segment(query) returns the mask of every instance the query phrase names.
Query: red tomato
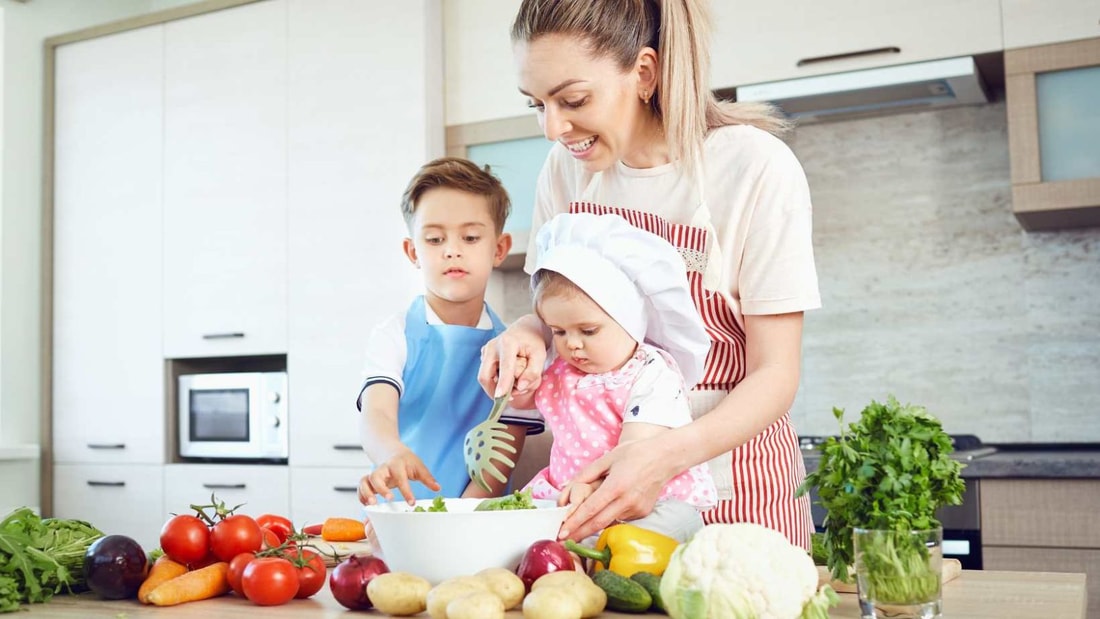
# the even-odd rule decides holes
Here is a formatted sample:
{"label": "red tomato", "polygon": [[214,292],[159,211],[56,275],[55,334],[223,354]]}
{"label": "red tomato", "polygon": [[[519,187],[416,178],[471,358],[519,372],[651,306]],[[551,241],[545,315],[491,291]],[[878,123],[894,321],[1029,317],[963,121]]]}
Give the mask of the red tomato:
{"label": "red tomato", "polygon": [[256,558],[247,564],[242,574],[242,587],[247,598],[255,604],[263,606],[279,605],[285,603],[294,598],[299,588],[297,569],[286,559],[275,557]]}
{"label": "red tomato", "polygon": [[327,577],[327,573],[323,558],[318,554],[310,550],[300,548],[296,548],[290,552],[289,557],[292,563],[296,567],[298,574],[299,589],[295,597],[299,599],[307,598],[318,592],[325,584]]}
{"label": "red tomato", "polygon": [[269,528],[261,528],[263,544],[264,549],[268,549],[278,547],[281,543],[278,538],[277,534]]}
{"label": "red tomato", "polygon": [[227,575],[227,580],[233,591],[238,595],[243,597],[245,596],[242,584],[242,577],[244,569],[249,563],[255,559],[255,554],[250,552],[241,553],[234,557],[229,563]]}
{"label": "red tomato", "polygon": [[280,544],[285,541],[294,531],[293,525],[289,519],[281,516],[270,514],[263,514],[256,518],[257,524],[263,529],[269,529],[277,536]]}
{"label": "red tomato", "polygon": [[185,565],[197,562],[206,557],[210,546],[210,530],[204,522],[195,516],[182,514],[175,516],[168,520],[162,528],[159,540],[161,548],[172,560]]}
{"label": "red tomato", "polygon": [[212,527],[210,537],[210,549],[219,560],[228,562],[240,553],[261,551],[263,543],[263,537],[261,529],[251,517],[237,514],[232,515],[217,523]]}

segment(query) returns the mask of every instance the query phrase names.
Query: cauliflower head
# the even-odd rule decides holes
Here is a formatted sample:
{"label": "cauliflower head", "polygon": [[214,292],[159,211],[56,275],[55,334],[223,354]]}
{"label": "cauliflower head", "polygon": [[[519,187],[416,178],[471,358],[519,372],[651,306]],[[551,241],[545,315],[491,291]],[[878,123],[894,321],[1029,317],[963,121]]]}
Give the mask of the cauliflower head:
{"label": "cauliflower head", "polygon": [[662,578],[660,591],[672,619],[802,619],[828,616],[828,608],[839,601],[836,595],[827,585],[819,593],[817,569],[806,551],[792,544],[780,533],[757,524],[709,524],[676,549]]}

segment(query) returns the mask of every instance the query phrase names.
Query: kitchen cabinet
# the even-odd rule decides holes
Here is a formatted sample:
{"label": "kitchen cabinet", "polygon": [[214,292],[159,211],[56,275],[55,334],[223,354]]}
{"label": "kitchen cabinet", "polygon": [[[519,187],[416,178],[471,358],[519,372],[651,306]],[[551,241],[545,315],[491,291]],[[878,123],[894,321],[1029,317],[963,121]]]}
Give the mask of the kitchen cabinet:
{"label": "kitchen cabinet", "polygon": [[1087,575],[1089,617],[1100,613],[1100,521],[1095,517],[1100,510],[1100,480],[1084,479],[998,479],[988,478],[981,481],[982,536],[984,568],[992,570],[1046,571],[1055,572],[1083,572]]}
{"label": "kitchen cabinet", "polygon": [[1042,230],[1100,226],[1100,108],[1095,104],[1100,92],[1100,36],[1088,39],[1007,50],[1005,54],[1005,80],[1013,212],[1026,230]]}
{"label": "kitchen cabinet", "polygon": [[526,98],[519,93],[510,34],[511,27],[519,4],[512,0],[446,0],[443,4],[445,59],[445,79],[446,125],[461,125],[531,115],[526,105]]}
{"label": "kitchen cabinet", "polygon": [[290,516],[297,527],[319,523],[330,517],[347,517],[361,520],[364,516],[357,492],[359,480],[367,471],[365,467],[321,468],[312,467],[290,467]]}
{"label": "kitchen cabinet", "polygon": [[996,51],[1002,48],[1000,0],[932,0],[918,3],[901,0],[859,0],[820,2],[801,0],[791,3],[764,3],[745,0],[727,0],[711,4],[714,21],[712,38],[711,87],[722,89],[750,84]]}
{"label": "kitchen cabinet", "polygon": [[400,211],[400,199],[407,183],[420,166],[443,153],[442,109],[431,86],[442,78],[440,7],[434,2],[366,3],[349,0],[319,4],[310,0],[294,0],[289,7],[289,254],[289,325],[288,374],[291,395],[290,428],[291,466],[355,467],[362,472],[369,463],[360,446],[359,414],[355,405],[361,384],[365,345],[373,326],[407,307],[413,295],[422,291],[421,279],[402,251],[402,239],[409,234]]}
{"label": "kitchen cabinet", "polygon": [[[60,463],[163,464],[165,428],[162,345],[162,194],[161,169],[162,136],[163,26],[153,26],[58,47],[55,64],[52,372],[52,418],[53,460]],[[57,500],[72,501],[58,488]]]}
{"label": "kitchen cabinet", "polygon": [[[134,538],[147,552],[159,546],[159,533],[170,512],[181,513],[186,511],[187,505],[172,505],[170,510],[164,508],[165,474],[163,465],[137,464],[59,464],[54,467],[54,517],[85,520],[107,534],[122,534]],[[203,494],[192,496],[190,502],[202,499]]]}
{"label": "kitchen cabinet", "polygon": [[182,463],[165,465],[163,485],[164,489],[163,504],[164,513],[186,513],[190,504],[207,504],[211,495],[231,508],[237,505],[242,505],[240,512],[254,517],[267,513],[283,515],[289,513],[289,473],[287,467],[279,465],[211,464]]}
{"label": "kitchen cabinet", "polygon": [[287,75],[287,8],[284,0],[268,0],[170,22],[164,25],[164,279],[164,354],[171,358],[232,356],[286,353],[287,340]]}
{"label": "kitchen cabinet", "polygon": [[1055,3],[1045,2],[1041,0],[1001,0],[1004,46],[1005,50],[1010,49],[1076,40],[1100,36],[1100,4],[1093,0],[1059,0]]}

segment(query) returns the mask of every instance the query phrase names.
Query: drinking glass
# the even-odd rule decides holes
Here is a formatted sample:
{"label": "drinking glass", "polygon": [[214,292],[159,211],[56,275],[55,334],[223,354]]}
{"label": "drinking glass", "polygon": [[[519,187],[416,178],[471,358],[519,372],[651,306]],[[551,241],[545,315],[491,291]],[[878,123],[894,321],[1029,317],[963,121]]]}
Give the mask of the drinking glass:
{"label": "drinking glass", "polygon": [[896,531],[856,528],[853,533],[854,561],[860,608],[863,619],[936,619],[942,617],[942,529]]}

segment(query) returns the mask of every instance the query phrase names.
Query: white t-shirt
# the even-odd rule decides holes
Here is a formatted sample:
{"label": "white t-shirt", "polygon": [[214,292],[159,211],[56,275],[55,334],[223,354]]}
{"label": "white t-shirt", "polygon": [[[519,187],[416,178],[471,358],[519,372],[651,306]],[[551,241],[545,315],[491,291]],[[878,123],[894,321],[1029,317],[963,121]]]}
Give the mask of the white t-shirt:
{"label": "white t-shirt", "polygon": [[[705,197],[724,261],[717,291],[724,295],[740,326],[744,328],[744,315],[770,315],[814,309],[821,305],[813,254],[811,201],[804,170],[784,142],[762,130],[742,124],[717,128],[706,137],[704,148]],[[678,162],[645,169],[632,169],[619,162],[603,172],[588,197],[583,194],[594,176],[559,143],[552,148],[539,177],[531,228],[534,233],[555,214],[568,212],[570,202],[585,199],[599,204],[651,213],[674,224],[691,225],[700,200],[700,192],[693,178],[683,173]],[[536,235],[532,233],[524,270],[532,272],[536,258]]]}
{"label": "white t-shirt", "polygon": [[[405,332],[407,309],[395,314],[375,327],[370,335],[365,355],[365,361],[362,384],[356,404],[361,409],[361,396],[368,386],[378,383],[389,384],[395,388],[400,396],[404,390],[403,376],[407,355],[407,346]],[[543,431],[544,425],[536,410],[521,410],[508,407],[502,415],[501,422],[507,424],[528,426],[528,434],[536,434]],[[427,303],[424,304],[426,323],[430,325],[440,325],[444,323]],[[492,322],[487,309],[484,309],[475,328],[487,330],[492,328]]]}

